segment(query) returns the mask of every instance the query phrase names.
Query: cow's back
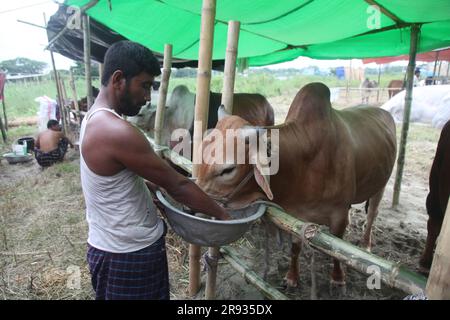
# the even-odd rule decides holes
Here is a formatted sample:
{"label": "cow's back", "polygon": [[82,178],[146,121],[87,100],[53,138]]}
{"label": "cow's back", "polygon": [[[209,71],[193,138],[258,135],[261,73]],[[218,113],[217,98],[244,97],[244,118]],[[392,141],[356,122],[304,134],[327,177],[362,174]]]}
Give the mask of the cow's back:
{"label": "cow's back", "polygon": [[432,166],[429,179],[429,186],[430,190],[426,201],[427,213],[431,216],[442,221],[445,214],[445,211],[447,206],[450,193],[450,121],[448,121],[442,129]]}

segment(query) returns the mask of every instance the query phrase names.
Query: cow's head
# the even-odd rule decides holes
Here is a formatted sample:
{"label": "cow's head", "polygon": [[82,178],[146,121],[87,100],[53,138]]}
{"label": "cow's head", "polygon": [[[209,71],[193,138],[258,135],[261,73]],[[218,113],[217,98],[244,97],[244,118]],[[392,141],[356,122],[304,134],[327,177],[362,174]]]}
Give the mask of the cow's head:
{"label": "cow's head", "polygon": [[[255,142],[261,139],[260,134],[262,134],[263,130],[250,126],[248,122],[237,116],[227,116],[220,119],[215,129],[208,134],[205,138],[202,145],[203,153],[203,162],[199,168],[197,178],[197,184],[207,193],[212,197],[232,208],[242,207],[258,199],[273,199],[273,197],[269,182],[269,176],[261,163],[258,154],[261,150],[256,148]],[[264,152],[268,152],[264,147]]]}
{"label": "cow's head", "polygon": [[127,120],[145,131],[149,131],[153,130],[155,121],[156,107],[156,106],[149,103],[143,106],[142,106],[139,112],[136,116],[130,117],[127,118]]}

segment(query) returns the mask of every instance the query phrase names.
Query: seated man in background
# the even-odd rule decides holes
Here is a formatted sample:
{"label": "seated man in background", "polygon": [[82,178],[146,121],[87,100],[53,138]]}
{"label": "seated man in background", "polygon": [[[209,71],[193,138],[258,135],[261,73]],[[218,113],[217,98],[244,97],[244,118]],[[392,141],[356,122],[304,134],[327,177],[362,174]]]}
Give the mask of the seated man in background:
{"label": "seated man in background", "polygon": [[63,160],[69,144],[73,148],[72,142],[66,137],[64,135],[58,122],[58,121],[52,119],[48,121],[47,126],[48,129],[38,134],[35,145],[35,157],[39,165],[43,167],[48,167],[59,161]]}

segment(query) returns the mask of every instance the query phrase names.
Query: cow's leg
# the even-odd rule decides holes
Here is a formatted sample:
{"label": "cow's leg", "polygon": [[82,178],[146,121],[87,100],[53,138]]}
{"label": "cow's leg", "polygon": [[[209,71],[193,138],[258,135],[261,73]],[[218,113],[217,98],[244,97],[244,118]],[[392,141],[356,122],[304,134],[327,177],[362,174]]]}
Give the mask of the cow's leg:
{"label": "cow's leg", "polygon": [[371,236],[372,228],[374,221],[376,218],[378,214],[378,209],[384,192],[384,188],[377,193],[369,199],[369,203],[367,211],[367,218],[365,230],[361,243],[362,247],[367,249],[366,250],[370,252],[371,248],[371,240],[372,242]]}
{"label": "cow's leg", "polygon": [[[348,224],[348,211],[347,207],[338,210],[340,211],[333,214],[340,218],[333,221],[332,219],[330,222],[330,230],[331,234],[337,237],[342,239]],[[332,284],[344,286],[345,284],[345,274],[341,267],[341,263],[337,259],[333,259],[333,270],[331,274],[331,280]]]}
{"label": "cow's leg", "polygon": [[299,273],[298,258],[301,250],[301,242],[297,239],[292,239],[291,252],[291,258],[290,262],[289,269],[285,277],[286,283],[288,287],[297,287],[298,285]]}
{"label": "cow's leg", "polygon": [[437,221],[438,219],[433,218],[430,216],[427,223],[427,231],[428,231],[425,249],[424,250],[419,261],[419,271],[423,273],[429,273],[430,268],[432,263],[435,244],[438,237],[441,229],[442,221]]}

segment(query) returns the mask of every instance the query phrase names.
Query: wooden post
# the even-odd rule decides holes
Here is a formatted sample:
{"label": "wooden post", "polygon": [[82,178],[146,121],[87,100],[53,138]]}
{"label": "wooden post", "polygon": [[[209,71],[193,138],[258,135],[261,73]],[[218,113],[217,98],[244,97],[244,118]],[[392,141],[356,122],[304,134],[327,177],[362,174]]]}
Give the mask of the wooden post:
{"label": "wooden post", "polygon": [[411,109],[413,85],[413,81],[416,59],[417,45],[419,36],[420,26],[414,23],[411,27],[411,36],[409,58],[409,62],[407,70],[406,89],[405,102],[401,137],[398,155],[396,177],[394,186],[392,207],[396,208],[399,203],[399,198],[405,159],[405,154],[407,138],[408,134]]}
{"label": "wooden post", "polygon": [[378,83],[377,98],[377,104],[379,101],[380,92],[381,86],[380,82],[381,74],[381,65],[379,65],[378,74]]}
{"label": "wooden post", "polygon": [[[200,37],[197,82],[197,90],[194,121],[193,154],[193,178],[197,176],[198,167],[202,160],[202,151],[201,146],[203,134],[207,127],[207,123],[209,106],[210,86],[212,61],[212,53],[214,30],[214,26],[216,6],[216,0],[203,0]],[[189,292],[190,296],[194,296],[198,292],[200,285],[200,266],[199,262],[201,250],[199,246],[194,245],[190,245],[189,262],[190,273],[189,274]]]}
{"label": "wooden post", "polygon": [[81,121],[81,115],[77,97],[77,95],[75,83],[72,71],[73,70],[69,69],[70,77],[69,85],[70,85],[72,93],[73,101],[74,99],[74,104],[78,118],[80,126],[81,126],[82,119]]}
{"label": "wooden post", "polygon": [[[49,49],[50,53],[53,71],[55,80],[58,98],[57,101],[59,105],[60,111],[61,115],[63,111],[63,103],[60,88],[57,71],[56,69],[53,52],[51,49]],[[47,28],[47,23],[45,13],[44,14],[44,23]],[[65,129],[64,122],[62,122],[62,126],[63,132]]]}
{"label": "wooden post", "polygon": [[89,110],[93,103],[92,81],[91,76],[91,63],[90,56],[91,52],[90,47],[90,21],[89,16],[83,13],[83,37],[84,53],[85,75],[86,79],[87,99],[87,111]]}
{"label": "wooden post", "polygon": [[[230,21],[228,25],[228,35],[224,73],[224,79],[221,103],[225,106],[225,110],[232,115],[233,107],[234,85],[235,81],[236,65],[236,60],[237,56],[240,22],[236,21]],[[210,300],[215,299],[217,271],[217,262],[220,255],[218,247],[210,247],[208,253],[211,263],[208,270],[207,277],[205,295],[205,299]]]}
{"label": "wooden post", "polygon": [[[172,63],[172,44],[166,44],[164,50],[164,54],[163,69],[159,91],[159,95],[155,119],[155,131],[154,136],[156,145],[161,146],[161,139],[162,129],[164,125],[164,115],[169,83],[171,71]],[[160,149],[155,151],[160,155]]]}
{"label": "wooden post", "polygon": [[450,254],[449,250],[450,236],[450,205],[448,205],[437,243],[437,245],[429,275],[426,288],[426,295],[428,299],[437,300],[450,300]]}

